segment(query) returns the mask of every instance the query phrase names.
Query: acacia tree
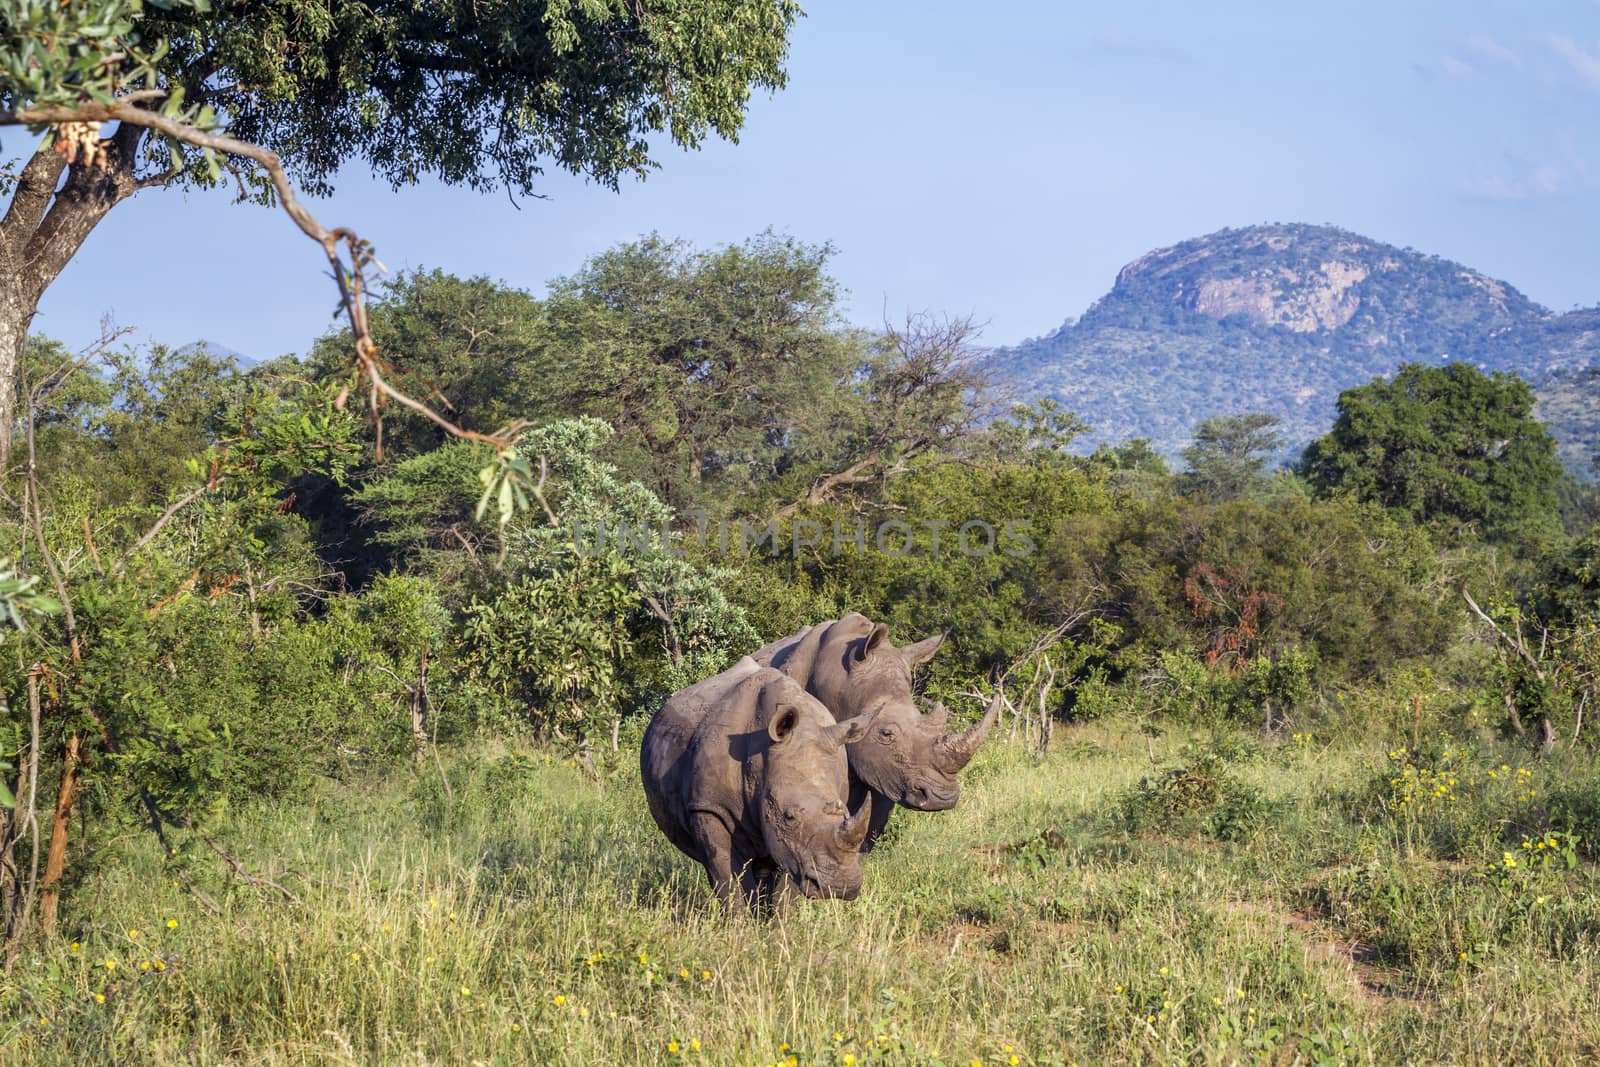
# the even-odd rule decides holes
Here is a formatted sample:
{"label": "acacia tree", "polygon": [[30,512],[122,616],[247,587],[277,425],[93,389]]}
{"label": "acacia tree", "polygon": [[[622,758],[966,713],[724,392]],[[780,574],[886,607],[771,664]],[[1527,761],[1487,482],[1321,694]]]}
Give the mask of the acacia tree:
{"label": "acacia tree", "polygon": [[[39,300],[108,211],[145,188],[223,184],[226,166],[244,198],[280,202],[303,231],[321,243],[358,303],[364,247],[349,231],[325,229],[294,200],[294,186],[325,195],[340,165],[358,160],[398,187],[430,175],[448,183],[531,194],[546,166],[554,165],[610,186],[654,167],[649,137],[660,132],[679,145],[694,148],[710,134],[736,139],[752,87],[781,88],[788,33],[800,10],[794,0],[148,0],[15,0],[0,11],[0,124],[51,132],[3,182],[12,199],[0,225],[0,461],[11,444],[17,363]],[[360,346],[365,325],[352,307],[359,361],[373,408],[403,397],[380,387],[386,363]]]}

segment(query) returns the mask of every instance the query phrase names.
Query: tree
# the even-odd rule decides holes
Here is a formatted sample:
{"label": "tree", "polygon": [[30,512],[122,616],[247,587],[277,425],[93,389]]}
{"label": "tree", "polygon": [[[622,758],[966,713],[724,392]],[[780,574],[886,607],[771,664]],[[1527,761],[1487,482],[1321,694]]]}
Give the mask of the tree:
{"label": "tree", "polygon": [[[450,417],[460,426],[487,433],[520,417],[534,419],[558,412],[562,398],[553,386],[568,353],[542,345],[544,305],[526,292],[480,277],[465,279],[436,270],[404,272],[385,285],[369,310],[370,331],[380,350],[404,354],[404,384],[423,394],[436,391],[448,399]],[[430,421],[415,416],[386,420],[385,454],[405,459],[441,444],[449,435]],[[308,359],[314,376],[323,380],[344,375],[352,340],[348,330],[327,334],[316,341]]]}
{"label": "tree", "polygon": [[[538,0],[283,0],[270,4],[228,0],[108,0],[97,4],[17,0],[0,13],[0,124],[54,130],[5,184],[12,196],[0,228],[0,461],[11,444],[16,367],[38,302],[104,215],[146,187],[221,184],[220,156],[251,199],[280,201],[300,228],[323,246],[355,304],[361,302],[359,270],[367,251],[351,233],[323,228],[294,198],[291,177],[312,192],[327,193],[340,166],[356,159],[398,187],[430,174],[448,183],[531,194],[548,164],[590,176],[608,187],[655,167],[648,137],[664,131],[675,144],[695,148],[709,135],[736,138],[752,87],[781,88],[788,33],[800,10],[793,0],[589,0],[579,3]],[[363,370],[378,389],[377,353],[358,350]],[[108,139],[98,135],[102,123],[116,123]],[[365,326],[351,307],[359,342]]]}
{"label": "tree", "polygon": [[766,234],[740,244],[702,252],[655,235],[596,256],[578,274],[553,281],[546,305],[546,367],[559,355],[566,368],[552,373],[546,389],[564,399],[565,415],[578,412],[603,418],[616,429],[609,456],[675,509],[714,505],[709,486],[738,488],[772,475],[797,436],[828,426],[827,406],[865,359],[857,338],[841,325],[836,284],[825,270],[832,249]]}
{"label": "tree", "polygon": [[1477,527],[1485,534],[1502,537],[1521,524],[1550,520],[1556,507],[1555,486],[1562,473],[1553,438],[1533,416],[1534,397],[1530,387],[1516,376],[1496,372],[1487,376],[1467,364],[1454,363],[1444,367],[1404,364],[1390,380],[1379,379],[1340,394],[1338,417],[1331,432],[1307,447],[1300,468],[1319,495],[1346,494],[1409,514],[1415,521]]}
{"label": "tree", "polygon": [[1271,456],[1282,444],[1282,435],[1278,429],[1282,421],[1279,416],[1260,412],[1213,416],[1199,423],[1195,429],[1193,443],[1181,453],[1189,468],[1182,481],[1185,490],[1215,500],[1225,500],[1247,495],[1262,482],[1264,470]]}
{"label": "tree", "polygon": [[924,313],[909,315],[902,326],[886,325],[863,361],[832,395],[828,405],[814,408],[810,421],[801,423],[792,462],[810,481],[801,498],[781,510],[787,515],[802,503],[814,506],[910,470],[914,461],[939,454],[951,459],[959,449],[975,447],[992,455],[1021,454],[1037,443],[1039,455],[1057,455],[1083,427],[1075,417],[1052,404],[1020,408],[980,440],[973,433],[986,417],[1004,408],[982,363],[986,353],[977,346],[978,325],[969,317],[943,317]]}

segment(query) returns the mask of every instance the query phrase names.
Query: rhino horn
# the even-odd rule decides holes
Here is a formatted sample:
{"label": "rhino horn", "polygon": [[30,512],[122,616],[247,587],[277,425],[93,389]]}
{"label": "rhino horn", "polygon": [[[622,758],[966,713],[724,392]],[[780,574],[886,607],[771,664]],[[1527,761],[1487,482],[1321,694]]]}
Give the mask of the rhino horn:
{"label": "rhino horn", "polygon": [[948,710],[942,703],[935,701],[925,716],[926,721],[931,728],[941,730],[946,726],[948,719]]}
{"label": "rhino horn", "polygon": [[1003,703],[1002,691],[998,689],[982,719],[964,731],[946,735],[935,744],[934,759],[941,770],[953,774],[965,767],[971,760],[997,719]]}
{"label": "rhino horn", "polygon": [[869,792],[854,813],[846,816],[842,821],[837,831],[837,843],[842,849],[853,852],[859,850],[865,839],[869,826],[872,803],[872,797]]}

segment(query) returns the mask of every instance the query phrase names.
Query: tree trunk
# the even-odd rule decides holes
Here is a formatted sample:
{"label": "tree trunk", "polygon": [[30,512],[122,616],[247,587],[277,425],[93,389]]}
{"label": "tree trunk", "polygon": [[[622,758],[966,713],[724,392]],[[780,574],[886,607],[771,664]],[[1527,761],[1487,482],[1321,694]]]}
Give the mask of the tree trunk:
{"label": "tree trunk", "polygon": [[1556,741],[1556,732],[1554,724],[1548,715],[1541,715],[1538,722],[1540,741],[1540,754],[1547,758],[1553,755]]}
{"label": "tree trunk", "polygon": [[411,725],[413,741],[413,753],[415,764],[420,768],[429,742],[428,727],[429,707],[427,693],[427,679],[429,655],[428,647],[424,645],[420,658],[418,680],[411,693]]}
{"label": "tree trunk", "polygon": [[1527,732],[1521,718],[1513,696],[1510,692],[1506,692],[1504,699],[1508,720],[1513,731],[1518,738],[1525,738]]}
{"label": "tree trunk", "polygon": [[163,184],[166,177],[141,182],[135,178],[137,151],[145,130],[137,126],[121,125],[104,145],[103,161],[92,167],[80,162],[68,167],[63,156],[52,147],[39,148],[20,171],[11,201],[0,223],[0,470],[8,464],[16,411],[18,377],[29,328],[43,294],[75,256],[90,233],[112,207],[148,184]]}
{"label": "tree trunk", "polygon": [[32,307],[24,310],[14,287],[15,283],[10,271],[0,276],[0,470],[4,470],[9,464],[12,429],[14,425],[17,382],[22,353],[27,337],[27,327],[33,313]]}
{"label": "tree trunk", "polygon": [[81,774],[79,755],[81,739],[77,733],[68,737],[63,757],[62,770],[51,827],[49,845],[39,897],[39,912],[41,928],[47,937],[55,933],[62,876],[64,872],[72,805],[75,799]]}

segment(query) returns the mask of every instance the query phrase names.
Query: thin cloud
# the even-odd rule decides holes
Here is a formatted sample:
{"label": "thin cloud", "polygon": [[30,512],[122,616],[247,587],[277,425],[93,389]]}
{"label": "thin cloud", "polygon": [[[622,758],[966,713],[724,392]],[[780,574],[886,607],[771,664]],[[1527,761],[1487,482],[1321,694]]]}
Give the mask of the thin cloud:
{"label": "thin cloud", "polygon": [[1546,36],[1546,43],[1557,56],[1564,60],[1577,77],[1593,88],[1600,89],[1600,53],[1592,52],[1568,36],[1553,34]]}
{"label": "thin cloud", "polygon": [[1521,70],[1523,64],[1522,58],[1512,49],[1498,39],[1488,34],[1479,32],[1468,35],[1464,42],[1464,48],[1476,58],[1489,64],[1503,65]]}
{"label": "thin cloud", "polygon": [[1499,172],[1467,179],[1462,182],[1462,191],[1470,198],[1502,202],[1523,202],[1560,194],[1568,183],[1560,168],[1545,164],[1522,168],[1516,173]]}

